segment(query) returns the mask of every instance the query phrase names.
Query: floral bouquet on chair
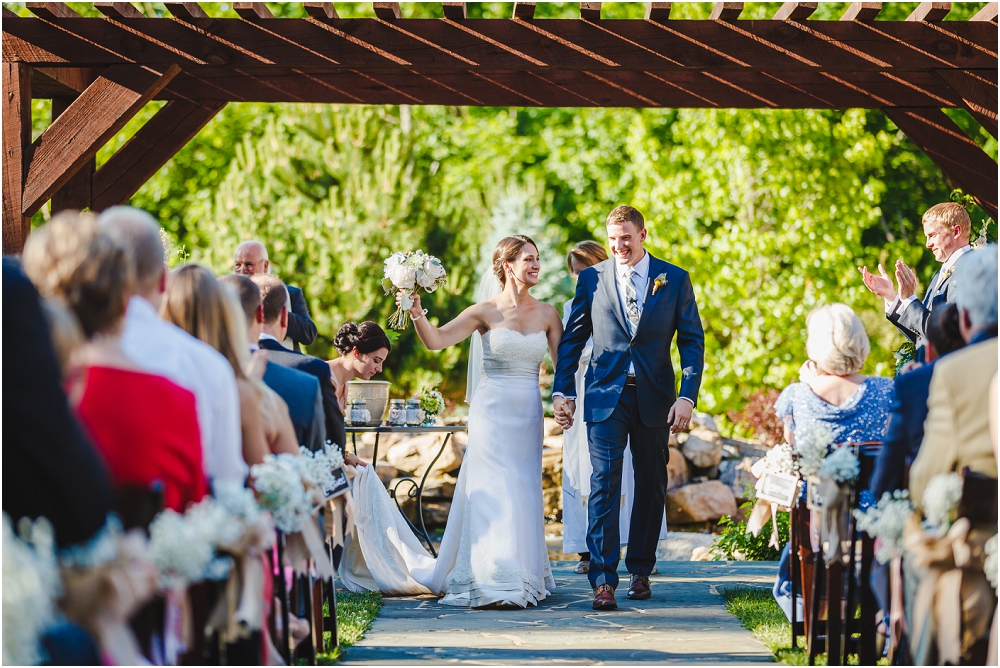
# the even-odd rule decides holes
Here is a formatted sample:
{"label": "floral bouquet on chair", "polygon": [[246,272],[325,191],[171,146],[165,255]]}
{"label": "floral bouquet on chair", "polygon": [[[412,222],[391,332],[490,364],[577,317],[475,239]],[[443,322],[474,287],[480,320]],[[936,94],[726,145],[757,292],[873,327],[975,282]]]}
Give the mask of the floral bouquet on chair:
{"label": "floral bouquet on chair", "polygon": [[387,296],[402,291],[402,297],[399,308],[390,316],[388,323],[391,328],[397,330],[405,329],[408,322],[408,310],[413,304],[411,297],[413,293],[422,288],[428,293],[432,293],[447,281],[447,275],[439,259],[420,250],[408,252],[395,252],[385,260],[382,286]]}

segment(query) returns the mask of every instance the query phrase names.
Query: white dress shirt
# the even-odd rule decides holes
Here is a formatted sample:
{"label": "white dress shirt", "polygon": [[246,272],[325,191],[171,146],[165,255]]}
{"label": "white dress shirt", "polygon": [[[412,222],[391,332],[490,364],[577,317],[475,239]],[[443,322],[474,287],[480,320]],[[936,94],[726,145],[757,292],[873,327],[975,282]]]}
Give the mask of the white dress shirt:
{"label": "white dress shirt", "polygon": [[128,304],[122,341],[123,350],[128,358],[147,371],[164,376],[193,393],[195,397],[203,451],[203,469],[208,479],[242,484],[250,470],[243,459],[239,399],[234,372],[228,360],[212,347],[158,316],[152,305],[141,297],[133,296]]}

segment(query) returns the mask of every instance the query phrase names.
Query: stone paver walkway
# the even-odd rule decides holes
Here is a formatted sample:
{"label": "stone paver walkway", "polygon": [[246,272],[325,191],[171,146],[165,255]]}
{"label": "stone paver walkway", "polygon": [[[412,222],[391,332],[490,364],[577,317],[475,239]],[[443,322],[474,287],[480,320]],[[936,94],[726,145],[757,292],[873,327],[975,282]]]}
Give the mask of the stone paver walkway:
{"label": "stone paver walkway", "polygon": [[772,662],[772,654],[728,613],[718,590],[733,585],[771,586],[776,572],[776,563],[716,562],[659,562],[659,574],[652,576],[653,599],[636,603],[625,598],[627,575],[623,576],[617,612],[597,612],[591,609],[592,594],[586,576],[573,574],[573,562],[553,562],[557,590],[537,607],[524,610],[471,610],[442,606],[432,597],[387,598],[381,614],[363,641],[348,649],[343,664],[533,664],[546,663],[575,665],[636,663],[737,664]]}

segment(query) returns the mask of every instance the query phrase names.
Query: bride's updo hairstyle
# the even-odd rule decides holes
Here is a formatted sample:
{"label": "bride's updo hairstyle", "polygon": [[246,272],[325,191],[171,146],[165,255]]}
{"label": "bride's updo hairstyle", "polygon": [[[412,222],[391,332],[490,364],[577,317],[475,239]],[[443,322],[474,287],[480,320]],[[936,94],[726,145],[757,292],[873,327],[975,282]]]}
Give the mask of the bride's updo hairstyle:
{"label": "bride's updo hairstyle", "polygon": [[342,355],[347,355],[355,349],[361,354],[369,354],[383,348],[391,352],[391,342],[381,327],[374,322],[366,321],[361,323],[347,322],[339,330],[334,340],[334,347]]}
{"label": "bride's updo hairstyle", "polygon": [[502,287],[506,285],[506,273],[504,269],[504,262],[512,262],[516,260],[523,247],[529,244],[533,246],[537,249],[538,247],[532,239],[525,235],[513,235],[501,239],[496,246],[493,255],[493,270]]}

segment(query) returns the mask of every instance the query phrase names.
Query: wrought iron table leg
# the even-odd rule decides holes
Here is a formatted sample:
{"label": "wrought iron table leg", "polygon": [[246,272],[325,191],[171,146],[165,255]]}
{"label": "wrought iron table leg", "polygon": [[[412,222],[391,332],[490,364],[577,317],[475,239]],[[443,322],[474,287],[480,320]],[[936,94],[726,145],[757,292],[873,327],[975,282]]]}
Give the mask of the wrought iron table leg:
{"label": "wrought iron table leg", "polygon": [[380,432],[375,432],[375,441],[371,465],[376,466],[378,459],[378,453],[380,436]]}
{"label": "wrought iron table leg", "polygon": [[433,557],[438,557],[424,522],[422,496],[426,481],[434,465],[442,454],[453,432],[446,432],[445,437],[436,455],[426,469],[419,484],[412,478],[402,478],[388,491],[402,513],[402,509],[398,497],[398,486],[405,482],[409,482],[413,487],[407,495],[411,498],[415,498],[417,503],[417,519],[419,523],[419,527],[403,514],[404,519],[417,536],[425,543]]}

